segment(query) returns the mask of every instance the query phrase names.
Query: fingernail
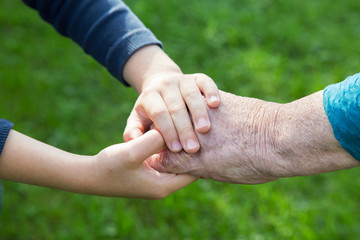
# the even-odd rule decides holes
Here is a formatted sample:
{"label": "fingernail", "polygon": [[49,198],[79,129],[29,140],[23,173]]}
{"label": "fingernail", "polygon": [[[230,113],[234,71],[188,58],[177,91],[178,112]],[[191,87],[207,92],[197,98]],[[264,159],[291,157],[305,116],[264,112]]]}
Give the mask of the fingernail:
{"label": "fingernail", "polygon": [[211,96],[210,98],[210,102],[215,102],[219,101],[218,97],[214,96]]}
{"label": "fingernail", "polygon": [[188,149],[195,149],[199,147],[199,144],[195,141],[192,139],[190,139],[188,140],[186,145]]}
{"label": "fingernail", "polygon": [[200,118],[197,122],[197,128],[200,129],[204,128],[209,126],[209,125],[208,121],[204,118]]}
{"label": "fingernail", "polygon": [[172,143],[172,150],[174,151],[178,151],[182,149],[182,147],[180,143],[181,142],[175,141]]}

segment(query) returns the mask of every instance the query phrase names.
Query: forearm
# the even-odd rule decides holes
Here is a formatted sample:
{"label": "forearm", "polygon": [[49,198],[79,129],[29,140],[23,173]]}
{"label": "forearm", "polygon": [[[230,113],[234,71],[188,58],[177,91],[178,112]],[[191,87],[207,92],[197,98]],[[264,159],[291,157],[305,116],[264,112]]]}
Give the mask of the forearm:
{"label": "forearm", "polygon": [[277,140],[277,149],[273,149],[277,152],[277,163],[283,170],[288,169],[285,171],[279,171],[280,176],[293,176],[310,175],[350,168],[359,166],[359,162],[352,157],[348,152],[341,147],[338,141],[334,136],[332,127],[324,110],[323,101],[323,90],[290,103],[282,105],[276,117],[278,123],[276,127],[276,131],[278,135]]}
{"label": "forearm", "polygon": [[90,176],[92,157],[88,156],[82,156],[66,152],[26,136],[12,129],[6,141],[4,149],[0,157],[0,179],[13,181],[42,186],[80,193],[87,193],[88,189],[91,185],[89,176]]}
{"label": "forearm", "polygon": [[155,45],[150,45],[142,48],[135,52],[129,59],[126,63],[123,70],[123,76],[126,81],[135,88],[138,93],[142,92],[142,91],[146,84],[145,80],[151,81],[153,78],[167,75],[178,74],[182,73],[180,69],[166,54],[159,46]]}

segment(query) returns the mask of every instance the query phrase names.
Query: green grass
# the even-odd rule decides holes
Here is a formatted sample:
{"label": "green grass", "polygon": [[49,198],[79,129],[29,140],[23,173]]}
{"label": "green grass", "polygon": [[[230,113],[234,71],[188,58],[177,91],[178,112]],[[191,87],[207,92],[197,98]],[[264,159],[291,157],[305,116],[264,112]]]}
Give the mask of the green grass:
{"label": "green grass", "polygon": [[[358,224],[360,220],[360,173],[357,168],[318,176],[284,179],[271,183],[256,186],[232,185],[206,180],[199,181],[163,200],[151,201],[87,196],[5,181],[4,209],[0,217],[0,239],[260,239],[356,239],[360,234]],[[335,1],[316,0],[258,1],[249,0],[205,1],[181,0],[128,1],[130,6],[149,28],[163,41],[165,50],[181,67],[185,73],[202,72],[212,77],[221,89],[239,95],[254,97],[272,101],[287,102],[308,95],[359,71],[359,61],[360,49],[357,45],[360,34],[359,16],[360,4],[359,0]],[[124,87],[70,40],[60,36],[33,11],[19,1],[2,0],[0,4],[0,117],[13,120],[16,130],[65,150],[82,154],[94,154],[104,147],[121,141],[126,119],[136,98],[134,89]]]}

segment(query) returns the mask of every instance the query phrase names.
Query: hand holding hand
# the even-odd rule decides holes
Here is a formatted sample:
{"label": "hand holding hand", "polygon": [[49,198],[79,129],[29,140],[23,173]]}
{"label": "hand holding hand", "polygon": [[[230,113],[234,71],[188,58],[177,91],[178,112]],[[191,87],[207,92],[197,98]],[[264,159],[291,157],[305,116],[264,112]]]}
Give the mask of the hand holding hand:
{"label": "hand holding hand", "polygon": [[199,152],[190,155],[184,152],[176,153],[165,151],[149,159],[149,164],[160,171],[178,173],[185,173],[204,178],[209,178],[224,182],[248,184],[257,184],[275,180],[281,177],[287,177],[311,175],[359,166],[359,162],[343,149],[335,138],[330,124],[324,111],[322,100],[322,91],[287,104],[281,104],[243,97],[221,92],[222,103],[219,108],[209,111],[210,118],[214,125],[209,132],[198,136],[202,146]]}
{"label": "hand holding hand", "polygon": [[268,119],[265,119],[264,110],[271,105],[264,107],[265,102],[255,99],[239,97],[228,93],[220,92],[222,101],[221,105],[216,109],[210,111],[209,113],[213,126],[210,131],[205,134],[197,135],[203,147],[195,154],[188,154],[184,152],[176,153],[165,151],[149,159],[149,164],[160,171],[179,173],[186,173],[203,178],[210,178],[218,181],[234,183],[243,183],[252,184],[261,183],[278,179],[270,173],[270,167],[275,156],[271,150],[274,134],[273,129],[267,129]]}
{"label": "hand holding hand", "polygon": [[171,193],[180,189],[195,181],[196,178],[188,175],[167,173],[161,173],[151,167],[145,159],[158,152],[164,147],[164,142],[159,132],[155,130],[150,130],[142,136],[135,139],[127,143],[119,144],[108,147],[103,150],[93,158],[92,169],[93,177],[97,181],[93,183],[92,188],[96,189],[95,194],[110,196],[115,196],[131,198],[140,198],[157,199],[166,197]]}
{"label": "hand holding hand", "polygon": [[[128,119],[126,128],[124,132],[124,140],[128,141],[142,135],[149,129],[152,124],[160,131],[165,140],[167,147],[172,151],[177,152],[184,148],[186,152],[193,153],[199,150],[200,146],[191,122],[193,121],[196,129],[199,133],[206,133],[210,128],[210,121],[208,116],[207,107],[214,108],[218,107],[220,103],[220,99],[217,86],[212,79],[203,74],[195,74],[185,75],[181,71],[162,51],[158,46],[150,46],[139,50],[128,62],[125,66],[124,73],[125,79],[131,83],[140,94]],[[192,117],[191,121],[190,113]]]}
{"label": "hand holding hand", "polygon": [[0,157],[0,179],[13,181],[37,185],[74,192],[86,194],[120,197],[132,197],[154,199],[162,198],[196,180],[196,178],[191,176],[179,174],[161,173],[152,168],[145,160],[154,153],[158,152],[164,147],[164,143],[160,133],[155,130],[151,130],[142,136],[128,143],[119,144],[108,147],[101,151],[96,156],[86,156],[69,153],[53,147],[26,136],[14,130],[11,130],[3,151]]}

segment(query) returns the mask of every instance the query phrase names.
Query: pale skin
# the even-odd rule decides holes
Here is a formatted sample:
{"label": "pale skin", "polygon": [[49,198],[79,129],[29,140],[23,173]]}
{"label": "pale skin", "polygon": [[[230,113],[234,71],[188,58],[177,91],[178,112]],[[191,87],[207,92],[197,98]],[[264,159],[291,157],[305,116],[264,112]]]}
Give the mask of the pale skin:
{"label": "pale skin", "polygon": [[[124,138],[128,143],[113,145],[103,150],[95,156],[83,156],[66,152],[26,136],[14,130],[11,130],[0,159],[0,179],[8,180],[54,188],[79,193],[112,196],[155,199],[162,198],[196,180],[195,177],[179,174],[160,173],[149,166],[145,160],[153,154],[165,147],[163,138],[171,151],[179,151],[184,148],[188,152],[194,153],[200,148],[187,107],[192,115],[196,130],[201,133],[207,132],[210,128],[210,122],[207,111],[207,107],[215,108],[221,103],[218,90],[214,82],[208,77],[202,74],[185,75],[175,63],[157,45],[149,45],[140,49],[131,56],[125,65],[123,71],[124,79],[135,88],[140,95],[130,116],[124,134]],[[153,124],[160,132],[154,130],[148,131]]]}
{"label": "pale skin", "polygon": [[189,153],[195,153],[201,148],[195,132],[201,133],[205,133],[210,130],[211,125],[208,113],[207,107],[214,108],[218,107],[220,103],[220,98],[216,84],[207,76],[203,74],[183,74],[179,67],[156,45],[150,45],[142,48],[135,53],[126,63],[123,72],[123,77],[140,95],[128,119],[126,128],[123,135],[125,142],[129,141],[143,134],[154,124],[156,128],[160,131],[169,149],[174,152],[178,152],[183,149]]}
{"label": "pale skin", "polygon": [[64,190],[77,193],[107,196],[132,198],[161,199],[193,182],[197,178],[187,175],[163,173],[158,172],[147,164],[144,160],[164,148],[164,142],[159,132],[155,130],[151,130],[140,137],[130,142],[111,146],[104,149],[94,156],[88,156],[73,154],[56,148],[24,135],[14,130],[11,130],[0,158],[0,179],[19,182]]}
{"label": "pale skin", "polygon": [[185,173],[204,178],[210,178],[217,181],[246,184],[259,184],[285,177],[312,175],[356,167],[360,165],[359,161],[355,160],[347,151],[342,148],[333,134],[333,130],[324,110],[322,99],[322,91],[287,104],[280,104],[272,102],[267,102],[257,99],[236,96],[225,92],[220,92],[222,101],[218,109],[211,110],[209,113],[213,126],[209,132],[198,136],[202,146],[199,152],[191,155],[184,152],[175,154],[169,151],[165,151],[148,159],[149,164],[156,169],[164,172]]}

